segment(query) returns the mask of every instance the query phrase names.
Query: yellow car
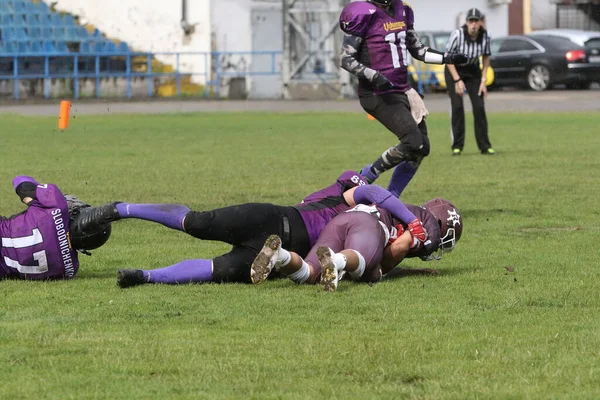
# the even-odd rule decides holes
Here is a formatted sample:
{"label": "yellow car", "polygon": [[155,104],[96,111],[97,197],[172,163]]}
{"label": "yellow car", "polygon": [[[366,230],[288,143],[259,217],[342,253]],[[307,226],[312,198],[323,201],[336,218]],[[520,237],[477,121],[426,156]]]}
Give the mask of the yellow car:
{"label": "yellow car", "polygon": [[[411,57],[410,65],[407,67],[410,74],[409,78],[415,88],[418,84],[420,75],[423,79],[423,86],[428,86],[438,90],[446,90],[446,85],[444,71],[444,65],[432,64],[427,64],[416,60]],[[444,51],[448,40],[452,32],[450,31],[443,31],[429,32],[418,32],[423,44],[440,51]],[[488,87],[493,84],[494,78],[494,72],[490,65],[487,72],[487,80],[486,84]]]}

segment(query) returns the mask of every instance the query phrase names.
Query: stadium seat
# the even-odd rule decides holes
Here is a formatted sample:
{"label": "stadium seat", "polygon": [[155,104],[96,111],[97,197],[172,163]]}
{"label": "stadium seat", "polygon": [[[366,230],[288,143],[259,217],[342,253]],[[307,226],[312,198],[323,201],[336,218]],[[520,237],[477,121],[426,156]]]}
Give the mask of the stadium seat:
{"label": "stadium seat", "polygon": [[4,43],[5,42],[0,41],[0,55],[2,55],[6,53],[7,53],[6,47]]}
{"label": "stadium seat", "polygon": [[105,42],[95,42],[94,44],[93,51],[97,53],[104,53],[106,48],[106,46]]}
{"label": "stadium seat", "polygon": [[60,40],[65,40],[66,36],[65,28],[63,27],[56,27],[54,30],[54,35],[55,39]]}
{"label": "stadium seat", "polygon": [[62,41],[58,41],[57,40],[56,45],[57,52],[62,53],[68,53],[69,51],[66,42]]}
{"label": "stadium seat", "polygon": [[118,45],[118,52],[125,53],[129,53],[130,51],[128,44],[125,42],[120,42]]}
{"label": "stadium seat", "polygon": [[23,41],[19,42],[18,43],[18,52],[21,53],[30,53],[31,51],[31,49],[28,43]]}
{"label": "stadium seat", "polygon": [[37,54],[43,53],[44,51],[41,42],[37,41],[33,41],[31,44],[31,52]]}
{"label": "stadium seat", "polygon": [[18,1],[13,3],[13,8],[16,13],[25,13],[26,11],[26,7],[25,3],[21,1]]}
{"label": "stadium seat", "polygon": [[13,20],[12,15],[8,14],[2,14],[0,17],[0,22],[2,26],[6,28],[13,25]]}
{"label": "stadium seat", "polygon": [[86,41],[83,42],[81,42],[80,48],[80,52],[83,53],[92,53],[90,43]]}
{"label": "stadium seat", "polygon": [[41,24],[38,14],[24,14],[24,20],[27,26],[37,26]]}
{"label": "stadium seat", "polygon": [[72,26],[70,27],[63,28],[65,29],[65,39],[68,41],[79,41],[79,37],[78,36],[76,27]]}
{"label": "stadium seat", "polygon": [[37,10],[36,8],[36,12],[41,13],[47,14],[51,12],[50,9],[50,8],[45,2],[41,1],[40,1],[36,4]]}
{"label": "stadium seat", "polygon": [[5,42],[7,54],[8,53],[13,54],[17,53],[18,47],[16,43],[16,42],[9,41],[11,42]]}
{"label": "stadium seat", "polygon": [[14,14],[13,17],[13,26],[16,27],[26,27],[27,25],[23,15],[21,14]]}
{"label": "stadium seat", "polygon": [[15,38],[20,41],[25,41],[29,40],[29,36],[25,30],[25,28],[15,28]]}
{"label": "stadium seat", "polygon": [[57,26],[61,26],[62,24],[62,20],[60,14],[55,13],[51,13],[53,14],[50,14],[50,17],[53,25]]}
{"label": "stadium seat", "polygon": [[2,31],[2,37],[3,41],[12,41],[16,39],[15,33],[13,28],[9,27],[10,28],[3,28]]}
{"label": "stadium seat", "polygon": [[106,43],[105,52],[108,53],[117,53],[117,48],[114,42],[110,41],[107,41]]}
{"label": "stadium seat", "polygon": [[52,22],[51,15],[49,14],[40,14],[39,17],[40,24],[44,26],[52,26]]}
{"label": "stadium seat", "polygon": [[62,18],[63,24],[69,26],[75,26],[76,24],[74,17],[70,14],[65,14]]}
{"label": "stadium seat", "polygon": [[29,33],[29,37],[34,40],[38,40],[42,38],[42,31],[40,27],[32,27],[28,29]]}
{"label": "stadium seat", "polygon": [[55,46],[54,42],[50,41],[46,41],[44,42],[43,43],[43,49],[45,53],[48,53],[53,54],[57,52],[56,46]]}
{"label": "stadium seat", "polygon": [[85,40],[89,39],[89,35],[87,30],[82,26],[77,26],[76,29],[77,35],[80,40]]}
{"label": "stadium seat", "polygon": [[44,26],[42,29],[42,36],[44,40],[50,40],[54,38],[54,28],[49,26]]}

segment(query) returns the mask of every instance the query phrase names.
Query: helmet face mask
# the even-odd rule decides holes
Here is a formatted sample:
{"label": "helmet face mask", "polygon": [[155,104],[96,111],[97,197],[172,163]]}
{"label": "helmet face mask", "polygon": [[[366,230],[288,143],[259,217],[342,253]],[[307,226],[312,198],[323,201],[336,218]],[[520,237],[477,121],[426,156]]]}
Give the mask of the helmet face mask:
{"label": "helmet face mask", "polygon": [[433,254],[431,259],[440,259],[445,252],[451,252],[462,235],[463,225],[462,216],[455,206],[448,200],[440,198],[436,198],[425,203],[423,207],[433,215],[438,221],[440,225],[440,235],[441,237],[437,256]]}

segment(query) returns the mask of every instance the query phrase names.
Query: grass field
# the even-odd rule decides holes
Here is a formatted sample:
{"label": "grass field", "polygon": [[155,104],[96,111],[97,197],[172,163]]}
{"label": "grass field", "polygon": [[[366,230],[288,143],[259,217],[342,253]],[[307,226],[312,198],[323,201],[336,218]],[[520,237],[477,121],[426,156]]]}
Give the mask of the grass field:
{"label": "grass field", "polygon": [[[115,285],[117,268],[157,268],[190,258],[209,258],[229,250],[225,244],[204,242],[147,222],[127,220],[115,224],[110,242],[90,257],[80,256],[81,268],[75,280],[64,282],[0,281],[0,399],[201,399],[347,399],[598,398],[600,394],[600,267],[598,259],[600,238],[600,139],[597,114],[490,114],[491,139],[498,156],[484,157],[476,152],[470,119],[464,155],[451,157],[447,115],[433,114],[428,120],[433,151],[401,198],[416,205],[439,195],[453,201],[463,213],[465,232],[455,251],[437,262],[408,261],[405,266],[439,268],[440,276],[403,278],[370,286],[343,282],[337,293],[323,293],[316,288],[279,280],[256,287],[245,285],[149,285],[122,290]],[[342,170],[361,168],[394,142],[393,135],[361,114],[276,114],[250,113],[77,117],[66,132],[57,132],[55,118],[1,117],[0,215],[11,215],[23,209],[9,182],[16,174],[29,174],[97,205],[111,201],[182,203],[197,210],[254,201],[293,205],[310,192],[330,184]],[[390,172],[379,182],[386,186]]]}

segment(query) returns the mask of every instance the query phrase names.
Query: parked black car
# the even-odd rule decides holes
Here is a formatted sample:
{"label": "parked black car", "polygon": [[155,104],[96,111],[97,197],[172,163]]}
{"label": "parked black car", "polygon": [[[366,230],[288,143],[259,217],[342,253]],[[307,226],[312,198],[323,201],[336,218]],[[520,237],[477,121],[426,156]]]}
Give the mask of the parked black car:
{"label": "parked black car", "polygon": [[494,86],[511,86],[516,85],[528,87],[533,90],[540,91],[551,88],[555,84],[566,84],[568,88],[579,89],[588,89],[592,82],[600,82],[600,40],[589,40],[584,47],[567,38],[558,36],[537,34],[535,35],[514,35],[492,39],[491,44],[492,55],[490,61],[495,73]]}

